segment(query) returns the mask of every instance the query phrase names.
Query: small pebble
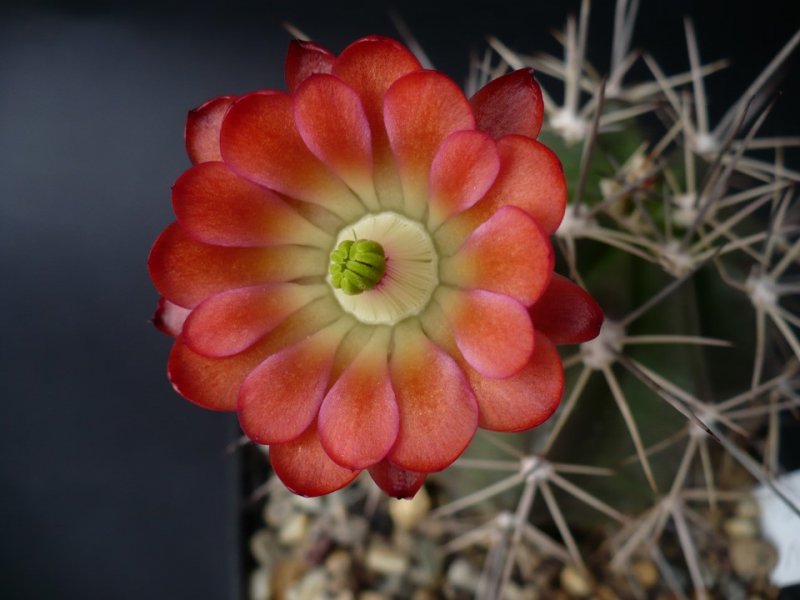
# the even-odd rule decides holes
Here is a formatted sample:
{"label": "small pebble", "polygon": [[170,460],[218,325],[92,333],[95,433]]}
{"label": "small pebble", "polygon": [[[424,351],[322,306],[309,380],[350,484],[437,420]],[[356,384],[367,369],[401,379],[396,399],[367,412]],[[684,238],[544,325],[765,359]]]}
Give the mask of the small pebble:
{"label": "small pebble", "polygon": [[270,585],[269,572],[263,568],[259,568],[251,573],[249,581],[249,600],[269,600],[270,596]]}
{"label": "small pebble", "polygon": [[643,559],[638,559],[631,566],[632,573],[636,579],[642,586],[645,589],[650,589],[659,581],[660,575],[657,567],[651,560]]}
{"label": "small pebble", "polygon": [[572,565],[566,565],[562,570],[560,576],[560,582],[562,587],[570,596],[579,598],[588,596],[591,592],[591,585],[586,576],[576,567]]}
{"label": "small pebble", "polygon": [[777,563],[778,557],[776,550],[765,541],[757,539],[740,538],[733,540],[729,547],[729,554],[733,568],[737,575],[746,581],[760,577],[766,577],[773,569]]}
{"label": "small pebble", "polygon": [[470,562],[463,558],[457,558],[450,566],[447,572],[447,584],[453,588],[466,591],[471,592],[477,589],[479,578],[479,574],[474,568]]}
{"label": "small pebble", "polygon": [[325,597],[324,591],[326,586],[327,578],[325,571],[321,568],[317,568],[308,573],[290,588],[286,596],[286,600],[320,600]]}
{"label": "small pebble", "polygon": [[388,511],[396,527],[403,531],[407,531],[412,529],[426,517],[431,507],[431,499],[423,486],[418,492],[413,499],[408,500],[394,499],[389,499]]}
{"label": "small pebble", "polygon": [[279,533],[279,538],[280,542],[286,545],[295,545],[302,541],[305,537],[308,531],[310,525],[310,521],[309,517],[306,513],[296,512],[287,519],[280,528]]}
{"label": "small pebble", "polygon": [[408,556],[381,542],[372,542],[367,551],[365,559],[365,563],[368,569],[386,575],[399,575],[404,573],[407,569],[409,565],[409,560]]}
{"label": "small pebble", "polygon": [[723,526],[724,530],[729,537],[734,539],[745,538],[753,538],[757,537],[758,531],[758,527],[756,523],[753,519],[740,517],[735,517],[725,521]]}

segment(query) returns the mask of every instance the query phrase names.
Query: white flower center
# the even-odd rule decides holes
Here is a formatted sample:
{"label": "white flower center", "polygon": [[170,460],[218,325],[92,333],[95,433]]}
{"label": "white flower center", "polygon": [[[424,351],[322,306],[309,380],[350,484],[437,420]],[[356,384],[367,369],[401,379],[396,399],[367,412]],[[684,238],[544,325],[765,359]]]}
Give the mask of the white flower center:
{"label": "white flower center", "polygon": [[348,295],[332,286],[330,274],[327,279],[337,300],[344,310],[363,323],[393,325],[407,317],[419,314],[428,304],[432,294],[438,285],[438,257],[432,240],[424,225],[393,212],[384,212],[379,214],[370,214],[343,228],[337,236],[336,247],[345,240],[370,240],[382,245],[386,259],[386,272],[376,287],[356,295]]}

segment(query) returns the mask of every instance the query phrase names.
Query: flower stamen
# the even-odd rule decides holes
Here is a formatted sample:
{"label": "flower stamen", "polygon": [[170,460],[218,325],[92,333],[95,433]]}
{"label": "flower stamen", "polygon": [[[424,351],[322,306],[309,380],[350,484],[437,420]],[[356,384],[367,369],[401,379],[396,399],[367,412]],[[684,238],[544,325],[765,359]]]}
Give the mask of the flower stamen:
{"label": "flower stamen", "polygon": [[383,277],[386,271],[386,260],[383,248],[379,243],[369,240],[343,240],[330,255],[331,262],[329,270],[333,287],[348,295],[356,295],[376,287]]}

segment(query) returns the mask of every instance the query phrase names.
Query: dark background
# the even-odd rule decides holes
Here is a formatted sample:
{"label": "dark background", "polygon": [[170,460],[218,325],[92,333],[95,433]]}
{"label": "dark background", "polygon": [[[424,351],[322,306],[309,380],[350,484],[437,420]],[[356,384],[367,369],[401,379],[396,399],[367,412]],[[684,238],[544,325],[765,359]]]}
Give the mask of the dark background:
{"label": "dark background", "polygon": [[[376,2],[154,1],[135,2],[5,2],[0,9],[0,403],[0,597],[11,599],[230,599],[238,597],[238,457],[227,448],[239,437],[234,417],[206,412],[178,398],[163,375],[170,342],[148,324],[157,297],[146,272],[146,256],[156,235],[172,220],[169,198],[172,181],[189,165],[183,151],[182,132],[186,111],[212,96],[282,85],[282,60],[289,37],[279,24],[286,19],[336,52],[368,32],[396,35],[384,4]],[[668,73],[688,68],[681,16],[694,15],[703,59],[733,58],[734,67],[708,81],[712,112],[719,115],[800,26],[797,1],[688,2],[644,0],[633,45],[650,49]],[[470,48],[483,49],[484,34],[494,34],[519,52],[559,51],[548,31],[562,26],[567,12],[576,11],[578,2],[487,0],[483,3],[438,4],[432,1],[395,4],[437,67],[463,82]],[[800,134],[798,70],[795,58],[766,133]],[[609,54],[613,1],[593,1],[590,53],[602,69]]]}

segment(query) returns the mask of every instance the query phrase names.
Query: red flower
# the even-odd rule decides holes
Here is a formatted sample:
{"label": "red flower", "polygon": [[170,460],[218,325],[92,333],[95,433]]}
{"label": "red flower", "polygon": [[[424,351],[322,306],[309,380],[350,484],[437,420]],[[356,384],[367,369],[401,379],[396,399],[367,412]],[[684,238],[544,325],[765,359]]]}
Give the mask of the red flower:
{"label": "red flower", "polygon": [[542,120],[541,93],[529,70],[517,71],[495,80],[468,100],[452,81],[438,72],[425,70],[402,45],[388,38],[366,37],[350,45],[337,57],[313,43],[292,41],[285,66],[289,94],[270,90],[213,99],[190,113],[186,130],[187,149],[194,166],[179,178],[172,191],[177,220],[156,241],[149,259],[150,274],[162,296],[155,323],[176,338],[167,368],[177,392],[205,408],[237,411],[244,432],[257,443],[270,445],[271,465],[289,488],[303,495],[327,494],[347,484],[364,468],[388,494],[412,497],[428,473],[446,468],[465,450],[478,426],[497,431],[519,431],[539,425],[554,412],[562,395],[563,371],[554,343],[580,343],[597,335],[603,315],[588,293],[553,273],[553,252],[548,239],[562,220],[567,196],[559,159],[536,139]]}

